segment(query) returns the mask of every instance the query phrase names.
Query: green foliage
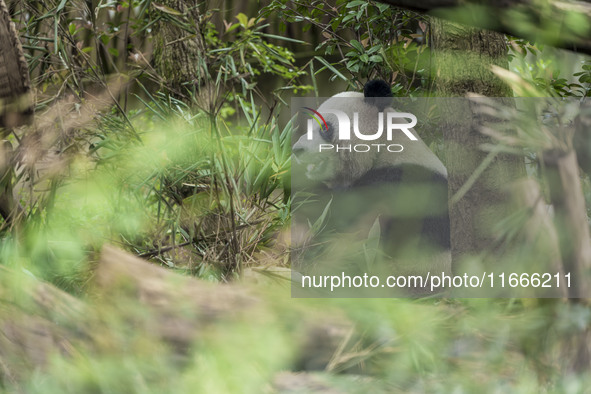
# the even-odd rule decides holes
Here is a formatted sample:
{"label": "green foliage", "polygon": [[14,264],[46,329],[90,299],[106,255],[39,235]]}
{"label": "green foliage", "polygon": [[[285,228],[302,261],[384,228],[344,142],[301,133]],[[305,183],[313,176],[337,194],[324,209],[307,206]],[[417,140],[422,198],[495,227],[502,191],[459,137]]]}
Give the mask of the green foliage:
{"label": "green foliage", "polygon": [[[220,17],[219,10],[207,9],[198,21],[205,44],[205,56],[197,60],[203,73],[186,82],[184,92],[169,91],[164,76],[158,75],[145,58],[154,24],[169,23],[191,33],[197,33],[188,15],[151,1],[120,2],[102,1],[89,10],[84,2],[47,2],[17,2],[15,18],[24,38],[24,44],[34,82],[39,91],[38,112],[48,109],[41,121],[47,138],[41,155],[57,151],[46,177],[33,172],[20,172],[20,198],[25,210],[25,249],[19,251],[27,269],[70,290],[79,291],[85,281],[86,255],[107,240],[123,244],[138,254],[154,258],[167,265],[209,278],[223,279],[238,274],[256,251],[268,244],[289,220],[289,176],[291,125],[280,126],[275,119],[280,110],[283,92],[306,92],[311,88],[298,82],[304,72],[296,66],[293,53],[285,47],[269,41],[302,42],[268,33],[264,19],[239,14],[219,32],[213,20]],[[259,80],[269,75],[281,82],[271,96],[258,88]],[[108,91],[96,100],[86,93],[91,90]],[[21,156],[28,149],[25,145],[15,147]],[[65,102],[66,93],[74,95],[73,102]],[[84,120],[75,120],[82,111]],[[55,122],[56,111],[62,121]],[[24,136],[16,135],[15,142]]]}
{"label": "green foliage", "polygon": [[[215,95],[220,100],[240,96],[250,101],[248,94],[252,91],[260,96],[264,95],[257,88],[258,78],[263,75],[271,75],[283,81],[277,95],[283,91],[309,92],[310,86],[298,84],[298,79],[303,73],[294,63],[293,53],[285,47],[269,41],[302,42],[264,32],[270,26],[261,18],[248,18],[243,14],[236,15],[235,21],[224,21],[224,31],[218,31],[212,20],[221,18],[219,10],[207,8],[197,21],[192,21],[190,16],[148,0],[125,1],[119,4],[111,1],[101,1],[93,8],[82,2],[67,2],[51,0],[47,2],[33,1],[17,1],[15,19],[24,39],[23,45],[29,62],[31,74],[42,95],[38,107],[44,106],[63,96],[65,92],[73,93],[81,100],[87,90],[99,87],[106,88],[110,74],[125,76],[129,86],[125,93],[137,91],[137,82],[146,85],[154,82],[167,88],[166,76],[158,75],[149,63],[153,27],[160,24],[171,24],[191,34],[198,34],[194,24],[198,23],[206,46],[204,59],[196,59],[205,75],[195,75],[195,81],[185,81],[187,91],[174,93],[186,101],[202,94],[203,85],[216,84]],[[119,110],[124,117],[130,97],[118,95]],[[214,105],[206,110],[219,108]]]}
{"label": "green foliage", "polygon": [[577,92],[576,96],[585,97],[589,97],[591,90],[591,60],[583,61],[582,67],[582,71],[574,73],[573,75],[578,78]]}
{"label": "green foliage", "polygon": [[[566,374],[557,367],[562,361],[555,335],[546,335],[548,325],[553,332],[571,337],[582,334],[591,317],[586,307],[580,305],[554,304],[527,305],[529,300],[504,301],[484,299],[457,301],[358,299],[293,300],[282,290],[276,288],[265,292],[267,310],[257,309],[202,327],[189,348],[178,350],[163,341],[156,333],[141,328],[153,327],[156,316],[130,300],[122,298],[115,306],[98,302],[93,305],[103,317],[95,323],[91,335],[96,345],[91,347],[74,338],[68,348],[73,354],[55,354],[48,361],[47,367],[31,373],[25,387],[27,392],[36,393],[126,392],[133,393],[158,393],[163,391],[181,393],[257,393],[269,391],[271,385],[303,387],[299,392],[309,392],[318,387],[334,387],[346,392],[472,392],[480,390],[521,393],[542,392],[583,392],[590,382],[588,374]],[[344,338],[330,358],[330,364],[325,371],[301,371],[303,380],[280,378],[281,371],[298,370],[298,364],[304,366],[328,345],[319,338],[302,338],[306,325],[339,317],[355,323],[356,330]],[[329,325],[326,330],[347,333],[348,326]],[[307,339],[311,345],[305,354],[296,345]],[[14,388],[7,382],[0,385],[8,391]]]}
{"label": "green foliage", "polygon": [[[289,206],[284,204],[284,193],[290,162],[290,124],[281,130],[276,124],[260,125],[254,122],[244,127],[229,126],[222,121],[212,125],[205,114],[193,112],[177,103],[177,108],[168,108],[169,113],[150,116],[139,114],[131,120],[136,128],[142,130],[142,144],[118,136],[108,137],[95,149],[96,160],[72,167],[68,182],[58,189],[47,219],[47,227],[60,229],[82,250],[90,245],[98,248],[105,239],[117,239],[138,254],[154,257],[166,265],[202,276],[221,279],[239,272],[255,250],[265,246],[286,223]],[[158,119],[166,115],[167,125]],[[165,108],[165,102],[157,102],[159,107]],[[172,248],[170,253],[159,252]],[[72,261],[61,256],[61,261]],[[183,254],[175,253],[182,248]]]}
{"label": "green foliage", "polygon": [[[295,66],[293,53],[288,48],[273,44],[269,40],[279,40],[303,43],[299,41],[277,36],[264,32],[270,25],[265,23],[263,18],[249,18],[241,13],[236,16],[237,22],[224,22],[225,26],[224,32],[218,32],[214,24],[208,20],[213,18],[215,11],[208,11],[204,17],[207,22],[202,24],[203,33],[207,46],[205,59],[201,59],[202,63],[201,68],[204,74],[197,79],[197,89],[192,92],[192,96],[198,96],[212,92],[204,93],[201,88],[209,89],[208,84],[215,83],[215,96],[209,100],[215,103],[222,101],[217,108],[222,108],[227,100],[238,102],[245,100],[252,103],[252,94],[264,99],[268,98],[256,87],[260,77],[264,75],[271,75],[284,82],[273,92],[274,98],[280,100],[280,94],[286,91],[301,92],[309,91],[311,87],[297,84],[298,79],[305,73]],[[205,110],[210,110],[217,106],[211,106]],[[220,87],[226,88],[220,91]]]}
{"label": "green foliage", "polygon": [[423,17],[411,12],[399,10],[383,3],[362,0],[350,1],[337,0],[334,5],[321,1],[304,2],[298,1],[274,0],[262,11],[262,15],[276,14],[283,22],[302,26],[304,31],[313,27],[323,39],[314,48],[316,55],[315,60],[320,63],[320,68],[315,70],[314,75],[326,70],[331,71],[330,81],[339,78],[348,82],[350,89],[359,90],[368,79],[380,78],[392,82],[394,94],[401,96],[411,96],[419,93],[427,84],[429,54],[425,45],[428,33],[428,26]]}
{"label": "green foliage", "polygon": [[561,53],[539,44],[535,45],[523,39],[512,38],[509,42],[510,46],[509,57],[511,60],[512,69],[516,72],[523,81],[529,83],[539,91],[539,95],[548,95],[556,97],[587,97],[591,88],[591,66],[588,61],[582,61],[581,71],[577,71],[570,75],[562,69],[566,64],[560,64],[560,54]]}

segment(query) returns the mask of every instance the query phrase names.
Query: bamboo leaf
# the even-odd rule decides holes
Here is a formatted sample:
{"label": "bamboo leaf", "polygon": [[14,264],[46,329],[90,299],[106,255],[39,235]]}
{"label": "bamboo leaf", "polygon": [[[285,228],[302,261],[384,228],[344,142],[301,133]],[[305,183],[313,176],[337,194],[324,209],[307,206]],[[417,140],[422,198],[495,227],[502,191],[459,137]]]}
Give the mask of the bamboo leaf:
{"label": "bamboo leaf", "polygon": [[[321,63],[332,72],[337,76],[343,80],[347,81],[347,78],[332,65],[327,61],[323,58],[319,56],[315,56],[314,58]],[[316,72],[318,73],[323,70],[321,69]]]}

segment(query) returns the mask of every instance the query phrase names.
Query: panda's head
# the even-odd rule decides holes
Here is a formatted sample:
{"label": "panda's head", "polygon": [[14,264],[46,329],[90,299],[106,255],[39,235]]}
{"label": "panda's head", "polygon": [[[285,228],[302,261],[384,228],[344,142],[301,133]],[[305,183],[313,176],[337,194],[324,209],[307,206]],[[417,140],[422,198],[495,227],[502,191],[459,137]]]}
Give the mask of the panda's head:
{"label": "panda's head", "polygon": [[[338,124],[337,115],[330,112],[336,110],[346,114],[350,120],[352,129],[354,122],[359,127],[359,131],[365,135],[374,134],[380,127],[380,112],[395,111],[391,108],[392,94],[389,84],[381,80],[373,80],[366,83],[363,93],[351,92],[340,93],[326,100],[316,111],[322,115],[324,121],[312,124],[311,139],[307,132],[302,135],[294,145],[293,150],[295,161],[306,168],[306,177],[311,180],[325,183],[330,187],[346,187],[385,160],[390,164],[397,160],[404,160],[403,155],[407,153],[405,144],[405,153],[390,153],[374,149],[368,152],[358,152],[350,151],[345,147],[360,144],[385,143],[385,136],[380,140],[371,141],[359,140],[353,132],[350,140],[342,141],[338,139]],[[401,141],[392,141],[389,143],[408,142],[406,137],[400,135]],[[358,117],[357,122],[353,121],[355,112]],[[425,148],[423,141],[416,141]],[[329,146],[334,146],[334,149],[324,149]]]}
{"label": "panda's head", "polygon": [[[375,133],[379,126],[379,113],[390,109],[392,93],[390,87],[384,80],[371,80],[364,86],[364,93],[354,92],[346,92],[340,93],[328,99],[316,111],[323,115],[323,122],[313,124],[311,139],[306,132],[293,146],[294,159],[300,164],[306,166],[306,177],[311,180],[326,183],[329,187],[348,186],[352,180],[357,179],[373,166],[376,158],[376,154],[369,152],[365,153],[351,152],[346,149],[336,149],[361,142],[365,143],[369,141],[360,141],[353,135],[350,141],[340,141],[338,137],[338,124],[337,116],[331,110],[342,111],[353,123],[354,113],[358,114],[358,125],[361,132],[365,134]],[[329,150],[325,149],[319,153],[321,145],[326,146],[333,145],[335,149]]]}

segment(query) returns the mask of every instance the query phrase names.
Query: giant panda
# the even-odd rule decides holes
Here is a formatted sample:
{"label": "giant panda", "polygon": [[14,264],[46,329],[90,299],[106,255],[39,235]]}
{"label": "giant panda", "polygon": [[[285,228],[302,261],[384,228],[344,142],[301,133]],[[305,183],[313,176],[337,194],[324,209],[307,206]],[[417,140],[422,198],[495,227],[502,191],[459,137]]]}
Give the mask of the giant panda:
{"label": "giant panda", "polygon": [[[366,136],[376,133],[380,126],[380,115],[385,123],[389,113],[399,113],[392,106],[392,96],[390,86],[382,80],[372,80],[365,84],[364,92],[343,92],[329,98],[315,110],[322,120],[313,122],[293,144],[293,162],[313,190],[325,198],[313,215],[322,215],[324,205],[331,200],[329,225],[338,233],[343,233],[350,229],[362,231],[360,237],[366,237],[374,222],[379,220],[380,234],[380,248],[385,256],[388,272],[394,275],[418,275],[451,273],[450,228],[448,209],[447,172],[444,165],[422,140],[414,129],[407,130],[415,139],[402,132],[392,133],[391,140],[385,140],[387,134],[382,132],[382,139],[377,141],[362,140],[352,131],[356,124],[360,132]],[[350,120],[350,140],[339,140],[338,120],[335,110],[347,115]],[[364,152],[366,145],[374,144],[375,149],[381,142],[381,148]],[[345,147],[358,145],[364,148],[357,152]],[[314,218],[304,217],[308,223],[314,222]],[[401,124],[408,123],[408,119],[398,119]]]}

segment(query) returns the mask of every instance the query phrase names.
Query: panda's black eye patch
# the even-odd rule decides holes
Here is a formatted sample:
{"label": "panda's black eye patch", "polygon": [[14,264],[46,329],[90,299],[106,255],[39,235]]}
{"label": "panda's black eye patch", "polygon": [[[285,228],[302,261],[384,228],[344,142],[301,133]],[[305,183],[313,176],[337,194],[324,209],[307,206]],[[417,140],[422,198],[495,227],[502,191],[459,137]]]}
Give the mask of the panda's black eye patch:
{"label": "panda's black eye patch", "polygon": [[334,135],[334,127],[332,123],[331,122],[327,122],[327,128],[323,127],[320,130],[320,135],[324,140],[328,142],[332,142]]}

